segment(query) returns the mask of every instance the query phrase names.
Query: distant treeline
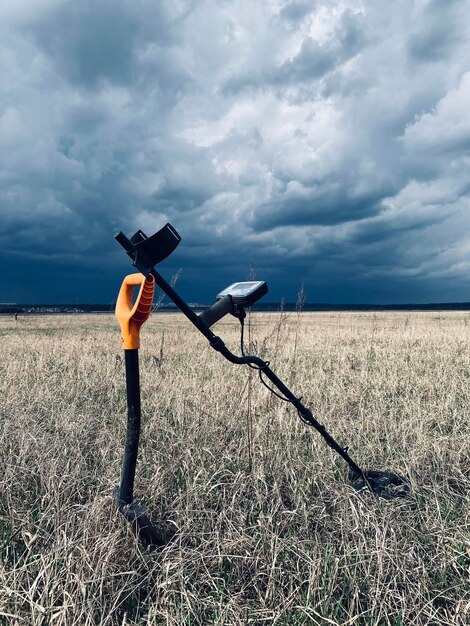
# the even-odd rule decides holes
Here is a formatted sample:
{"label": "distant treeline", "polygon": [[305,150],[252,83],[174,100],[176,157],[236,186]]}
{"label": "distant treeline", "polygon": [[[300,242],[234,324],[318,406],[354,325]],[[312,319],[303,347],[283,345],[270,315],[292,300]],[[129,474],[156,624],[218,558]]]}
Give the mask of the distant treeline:
{"label": "distant treeline", "polygon": [[[461,303],[433,303],[419,304],[415,303],[405,304],[349,304],[306,303],[302,306],[302,310],[307,312],[356,311],[370,311],[374,312],[387,311],[465,311],[470,310],[470,301]],[[20,305],[14,304],[0,304],[0,314],[16,314],[41,313],[45,314],[68,313],[95,313],[114,312],[115,303],[109,304],[24,304]],[[275,312],[281,309],[281,303],[257,303],[253,309],[262,312]],[[282,303],[282,309],[287,312],[297,311],[297,303]],[[165,311],[174,312],[179,310],[172,304],[160,304],[159,309]],[[189,303],[194,310],[201,311],[210,305],[195,303]]]}
{"label": "distant treeline", "polygon": [[[347,311],[435,311],[450,310],[448,311],[470,310],[470,301],[463,303],[433,303],[419,304],[415,303],[405,304],[341,304],[319,303],[304,303],[301,310],[310,312]],[[254,309],[260,311],[278,311],[281,307],[280,303],[257,303]],[[297,303],[283,303],[282,307],[285,311],[290,312],[297,311]]]}

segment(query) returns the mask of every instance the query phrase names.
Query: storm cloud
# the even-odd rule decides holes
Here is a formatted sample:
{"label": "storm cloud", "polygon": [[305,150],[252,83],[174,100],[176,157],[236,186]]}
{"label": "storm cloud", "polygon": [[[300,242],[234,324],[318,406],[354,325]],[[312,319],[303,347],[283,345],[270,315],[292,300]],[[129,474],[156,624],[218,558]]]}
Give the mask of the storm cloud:
{"label": "storm cloud", "polygon": [[270,299],[294,299],[300,284],[304,282],[308,301],[353,302],[470,301],[469,169],[470,161],[470,0],[377,2],[373,0],[262,1],[236,0],[213,1],[33,0],[29,2],[5,0],[0,28],[0,220],[0,301],[112,301],[121,278],[131,268],[111,237],[116,230],[152,232],[169,220],[184,239],[163,270],[167,275],[182,267],[181,291],[190,300],[208,301],[229,281],[246,278],[251,259],[270,286]]}

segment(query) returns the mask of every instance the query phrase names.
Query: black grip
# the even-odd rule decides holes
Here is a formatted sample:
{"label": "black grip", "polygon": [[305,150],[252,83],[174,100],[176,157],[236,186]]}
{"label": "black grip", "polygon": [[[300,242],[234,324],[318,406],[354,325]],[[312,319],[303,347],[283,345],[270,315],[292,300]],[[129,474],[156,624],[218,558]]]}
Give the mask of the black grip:
{"label": "black grip", "polygon": [[215,303],[209,308],[204,311],[198,316],[204,323],[208,328],[214,324],[227,314],[232,312],[234,310],[234,306],[232,296],[226,295]]}

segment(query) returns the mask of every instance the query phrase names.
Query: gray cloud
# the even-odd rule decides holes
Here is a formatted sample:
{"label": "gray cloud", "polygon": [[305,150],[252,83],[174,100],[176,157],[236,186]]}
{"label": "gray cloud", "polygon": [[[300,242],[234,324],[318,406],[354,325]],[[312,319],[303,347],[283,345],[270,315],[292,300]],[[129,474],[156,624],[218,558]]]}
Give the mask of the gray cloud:
{"label": "gray cloud", "polygon": [[65,79],[75,84],[89,88],[96,88],[99,81],[104,80],[117,84],[126,84],[132,81],[137,68],[136,49],[139,40],[140,26],[137,16],[128,10],[123,10],[125,5],[115,5],[111,2],[101,2],[93,3],[85,2],[60,4],[45,14],[39,22],[32,25],[31,31],[40,48],[50,56]]}
{"label": "gray cloud", "polygon": [[292,2],[288,2],[280,9],[279,15],[282,21],[293,22],[297,22],[301,20],[314,11],[316,7],[316,3],[309,0],[295,0]]}
{"label": "gray cloud", "polygon": [[417,5],[415,12],[415,25],[407,39],[407,49],[413,61],[428,62],[444,61],[450,57],[453,48],[464,40],[466,35],[464,25],[468,16],[466,2],[461,0],[451,0],[445,3],[434,0]]}
{"label": "gray cloud", "polygon": [[181,283],[193,300],[198,277],[204,276],[206,299],[222,281],[236,279],[252,259],[271,277],[273,297],[294,297],[299,283],[304,280],[310,300],[328,299],[328,284],[335,283],[335,299],[414,299],[416,294],[433,299],[468,299],[468,195],[470,77],[469,0],[379,3],[368,0],[241,2],[168,2],[108,0],[78,2],[53,0],[19,3],[7,0],[1,29],[0,64],[3,78],[0,96],[0,239],[2,264],[33,276],[30,298],[4,283],[2,300],[35,298],[44,276],[58,268],[57,286],[48,286],[51,299],[62,299],[53,290],[66,294],[66,270],[76,277],[77,298],[88,299],[87,271],[96,268],[108,277],[120,276],[128,265],[112,240],[114,230],[155,230],[169,219],[184,238],[167,271],[173,271],[177,263],[185,267]]}
{"label": "gray cloud", "polygon": [[[228,94],[234,94],[248,89],[252,90],[265,89],[267,85],[278,88],[282,86],[297,86],[320,79],[358,54],[361,48],[366,42],[364,18],[362,13],[344,9],[332,33],[328,34],[324,41],[318,41],[313,35],[307,35],[301,42],[300,49],[294,56],[283,61],[278,65],[245,70],[230,77],[223,87],[224,92]],[[284,7],[280,14],[281,19],[287,14],[287,20],[297,20],[311,13],[312,5],[308,12],[303,3],[294,3]]]}

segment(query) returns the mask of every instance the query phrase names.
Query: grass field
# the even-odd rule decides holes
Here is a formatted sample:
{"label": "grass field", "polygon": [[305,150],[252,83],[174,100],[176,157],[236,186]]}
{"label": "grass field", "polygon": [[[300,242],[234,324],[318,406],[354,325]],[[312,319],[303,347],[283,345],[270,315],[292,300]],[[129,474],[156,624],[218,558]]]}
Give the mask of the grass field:
{"label": "grass field", "polygon": [[[119,479],[126,420],[124,372],[117,323],[111,315],[0,317],[0,625],[40,626],[253,624],[285,626],[344,624],[390,626],[470,624],[470,313],[421,313],[352,313],[254,314],[251,321],[252,351],[271,361],[273,369],[291,385],[359,464],[371,469],[391,469],[409,477],[413,492],[407,500],[384,501],[353,491],[346,481],[347,468],[315,432],[302,424],[293,410],[272,396],[249,371],[225,362],[179,314],[153,315],[142,332],[141,365],[143,431],[136,483],[136,500],[148,506],[157,525],[177,531],[172,541],[160,551],[141,551],[124,519],[115,510],[111,494]],[[226,318],[214,330],[238,353],[238,321]],[[158,362],[164,332],[163,362]]]}

